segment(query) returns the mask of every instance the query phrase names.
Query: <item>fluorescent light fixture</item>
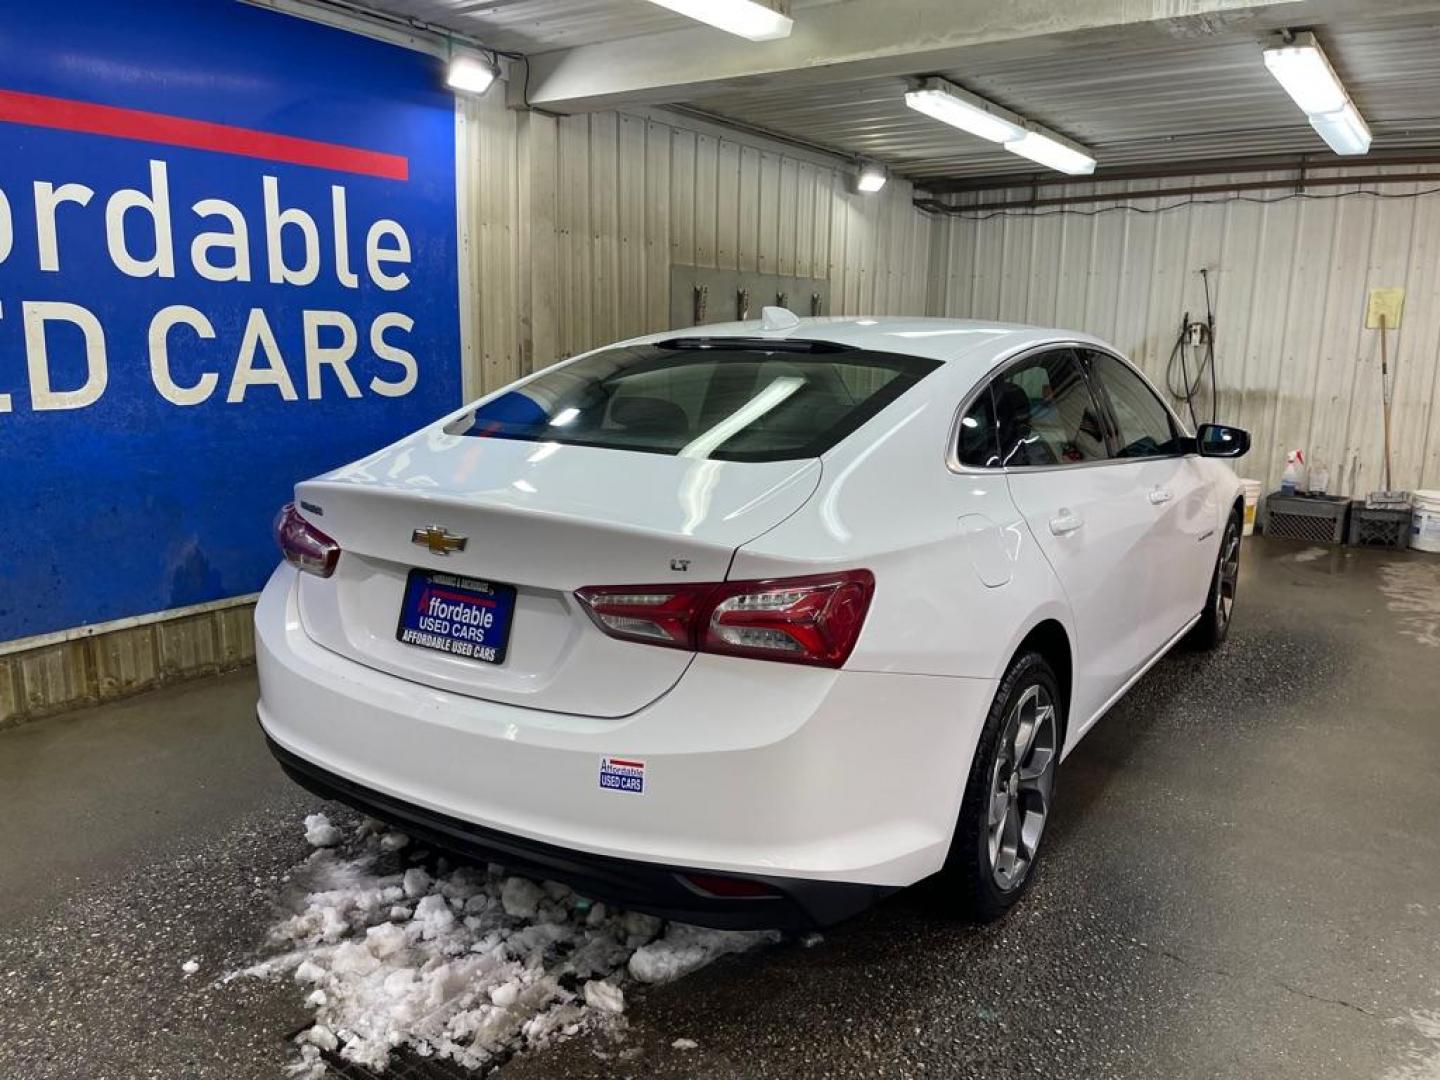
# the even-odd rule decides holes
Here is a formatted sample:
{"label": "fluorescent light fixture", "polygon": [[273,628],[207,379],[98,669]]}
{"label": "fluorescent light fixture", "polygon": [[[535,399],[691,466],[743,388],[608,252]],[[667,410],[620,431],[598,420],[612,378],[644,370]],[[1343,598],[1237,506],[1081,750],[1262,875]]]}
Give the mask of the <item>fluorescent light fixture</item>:
{"label": "fluorescent light fixture", "polygon": [[918,89],[907,92],[904,98],[907,106],[932,118],[992,142],[1001,143],[1008,150],[1052,169],[1074,175],[1093,173],[1096,161],[1077,144],[1042,130],[1018,116],[941,78],[930,78]]}
{"label": "fluorescent light fixture", "polygon": [[1087,175],[1093,173],[1097,161],[1076,144],[1030,129],[1021,138],[1005,143],[1005,149],[1044,166],[1072,175]]}
{"label": "fluorescent light fixture", "polygon": [[863,193],[874,193],[879,191],[884,187],[887,180],[887,173],[881,166],[871,163],[862,165],[856,178],[856,191]]}
{"label": "fluorescent light fixture", "polygon": [[449,62],[446,80],[448,86],[457,91],[473,94],[483,94],[490,86],[498,75],[495,68],[480,58],[469,55],[455,55]]}
{"label": "fluorescent light fixture", "polygon": [[1311,116],[1336,112],[1347,103],[1347,94],[1313,34],[1307,32],[1295,35],[1292,42],[1264,49],[1263,55],[1267,68],[1304,113]]}
{"label": "fluorescent light fixture", "polygon": [[1267,68],[1309,119],[1311,125],[1337,155],[1363,155],[1369,151],[1372,136],[1368,125],[1353,104],[1313,33],[1303,32],[1292,35],[1285,43],[1264,49],[1263,55]]}
{"label": "fluorescent light fixture", "polygon": [[931,78],[919,89],[905,93],[905,102],[908,107],[932,118],[990,141],[1004,143],[1022,138],[1024,125],[1017,117],[1013,120],[996,106],[942,79]]}
{"label": "fluorescent light fixture", "polygon": [[1370,128],[1352,104],[1347,102],[1342,108],[1331,113],[1309,117],[1310,124],[1337,155],[1362,155],[1368,152],[1372,138]]}
{"label": "fluorescent light fixture", "polygon": [[794,21],[782,11],[758,0],[650,0],[655,4],[709,25],[752,41],[766,41],[789,37]]}
{"label": "fluorescent light fixture", "polygon": [[573,407],[567,407],[555,416],[550,422],[550,426],[565,426],[573,422],[580,414],[580,409]]}

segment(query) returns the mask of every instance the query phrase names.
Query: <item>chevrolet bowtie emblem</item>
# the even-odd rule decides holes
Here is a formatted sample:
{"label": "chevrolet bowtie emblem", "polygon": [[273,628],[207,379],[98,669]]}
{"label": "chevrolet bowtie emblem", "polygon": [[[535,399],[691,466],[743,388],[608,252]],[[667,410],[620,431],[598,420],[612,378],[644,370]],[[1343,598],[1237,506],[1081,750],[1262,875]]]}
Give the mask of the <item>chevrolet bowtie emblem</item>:
{"label": "chevrolet bowtie emblem", "polygon": [[451,534],[445,528],[434,525],[427,525],[426,527],[415,529],[412,534],[412,543],[427,547],[432,554],[445,556],[454,551],[462,551],[467,547],[468,537]]}

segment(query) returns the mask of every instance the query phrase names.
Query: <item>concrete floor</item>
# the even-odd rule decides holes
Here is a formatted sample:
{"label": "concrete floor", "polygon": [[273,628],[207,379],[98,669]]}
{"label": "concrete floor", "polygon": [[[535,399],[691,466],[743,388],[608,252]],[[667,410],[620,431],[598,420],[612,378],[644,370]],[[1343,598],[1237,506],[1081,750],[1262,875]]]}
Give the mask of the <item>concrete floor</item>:
{"label": "concrete floor", "polygon": [[[1440,558],[1249,543],[1231,643],[1217,655],[1178,654],[1162,662],[1089,736],[1060,771],[1058,812],[1034,889],[1007,921],[981,930],[945,920],[930,889],[911,890],[826,935],[817,947],[783,946],[719,963],[678,983],[632,996],[630,1041],[640,1057],[600,1059],[605,1046],[587,1038],[506,1064],[500,1080],[638,1076],[781,1077],[909,1076],[1440,1078]],[[316,801],[291,786],[269,762],[252,719],[253,677],[242,673],[0,733],[0,1078],[274,1078],[288,1059],[284,1038],[306,1019],[295,989],[218,979],[258,956],[283,874],[307,853],[296,823]],[[186,979],[179,965],[195,955],[202,971]],[[699,1041],[697,1051],[669,1048],[681,1036]]]}

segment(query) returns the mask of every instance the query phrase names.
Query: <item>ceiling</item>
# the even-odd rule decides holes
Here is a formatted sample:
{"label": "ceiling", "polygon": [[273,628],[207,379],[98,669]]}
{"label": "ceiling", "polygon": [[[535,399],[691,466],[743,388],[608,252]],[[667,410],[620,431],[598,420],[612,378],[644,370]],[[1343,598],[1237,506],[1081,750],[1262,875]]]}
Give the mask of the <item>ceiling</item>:
{"label": "ceiling", "polygon": [[[432,23],[478,39],[494,49],[534,53],[636,37],[695,26],[691,20],[644,0],[352,0],[355,5]],[[792,13],[834,2],[839,0],[792,0]]]}
{"label": "ceiling", "polygon": [[[1079,40],[1045,54],[977,61],[960,69],[915,74],[940,74],[969,90],[1083,143],[1106,169],[1264,155],[1315,153],[1336,160],[1264,66],[1255,33],[1243,31],[1186,40],[1085,43]],[[870,156],[919,181],[960,180],[1023,172],[1032,168],[1001,148],[917,114],[905,106],[906,77],[884,77],[815,87],[745,88],[692,100],[689,104],[709,112],[855,154]],[[1375,134],[1372,152],[1440,147],[1440,18],[1433,16],[1318,27],[1326,51]]]}
{"label": "ceiling", "polygon": [[[859,77],[821,63],[800,71],[722,80],[700,93],[691,89],[663,101],[849,155],[870,157],[934,190],[1033,175],[1035,167],[991,144],[906,109],[902,96],[916,77],[936,74],[1089,147],[1103,172],[1287,155],[1312,155],[1315,163],[1338,162],[1262,64],[1259,48],[1277,26],[1313,27],[1374,133],[1373,154],[1440,151],[1440,0],[1304,0],[1201,19],[1161,19],[1132,27],[1045,36],[1021,36],[964,50],[964,64],[939,70],[918,70]],[[635,39],[697,25],[646,0],[349,0],[472,35],[492,47],[536,54]],[[792,11],[800,25],[807,10],[847,0],[793,0]]]}

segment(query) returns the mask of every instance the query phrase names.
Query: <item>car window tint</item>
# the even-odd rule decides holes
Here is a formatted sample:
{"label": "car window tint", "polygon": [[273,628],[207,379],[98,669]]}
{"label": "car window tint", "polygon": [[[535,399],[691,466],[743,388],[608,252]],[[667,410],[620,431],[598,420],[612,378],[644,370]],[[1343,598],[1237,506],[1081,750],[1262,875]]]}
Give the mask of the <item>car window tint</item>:
{"label": "car window tint", "polygon": [[707,364],[689,367],[670,367],[637,374],[616,384],[615,392],[609,399],[603,425],[611,430],[623,424],[623,417],[631,413],[636,401],[662,400],[677,406],[685,415],[686,424],[692,427],[700,422],[707,395],[715,369]]}
{"label": "car window tint", "polygon": [[451,433],[474,437],[550,442],[732,461],[773,461],[820,456],[939,366],[939,360],[877,352],[821,342],[691,337],[662,343],[606,349],[563,364],[480,404],[466,421],[451,427]]}
{"label": "car window tint", "polygon": [[1108,456],[1101,414],[1073,350],[1054,350],[1022,362],[997,377],[992,385],[1002,463],[1007,466],[1042,466],[1103,460]]}
{"label": "car window tint", "polygon": [[1091,353],[1092,376],[1098,380],[1108,398],[1117,428],[1117,457],[1126,458],[1174,455],[1180,452],[1180,444],[1169,412],[1154,392],[1138,374],[1122,361],[1106,354]]}
{"label": "car window tint", "polygon": [[979,394],[961,419],[958,432],[957,457],[962,465],[979,468],[994,468],[1000,465],[999,443],[991,393],[988,387]]}

